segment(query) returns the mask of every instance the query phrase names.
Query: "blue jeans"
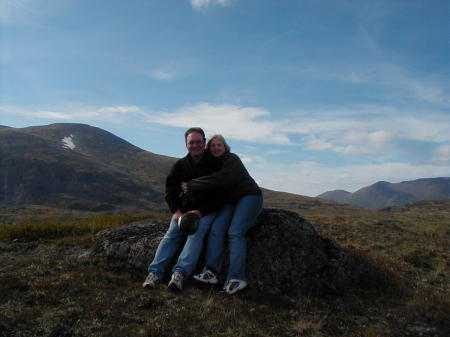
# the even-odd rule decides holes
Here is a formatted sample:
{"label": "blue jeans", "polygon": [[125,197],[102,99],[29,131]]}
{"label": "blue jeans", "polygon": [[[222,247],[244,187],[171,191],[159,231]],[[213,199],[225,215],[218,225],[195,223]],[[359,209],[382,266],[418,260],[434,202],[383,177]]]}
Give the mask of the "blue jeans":
{"label": "blue jeans", "polygon": [[222,255],[226,236],[228,235],[229,255],[230,262],[227,276],[227,280],[235,279],[242,280],[246,279],[245,275],[247,252],[247,244],[245,236],[247,230],[253,226],[257,217],[261,211],[263,203],[263,199],[261,195],[248,195],[241,198],[235,206],[225,205],[219,212],[212,226],[211,232],[208,238],[207,260],[206,265],[211,269],[217,272],[221,269],[222,263]]}
{"label": "blue jeans", "polygon": [[[196,233],[188,236],[186,242],[175,266],[172,271],[179,271],[187,276],[191,275],[197,263],[203,244],[203,240],[207,233],[215,217],[216,213],[210,213],[200,219],[199,227]],[[158,247],[153,260],[148,267],[148,271],[156,274],[162,278],[170,262],[180,246],[185,234],[180,231],[177,221],[172,218],[168,229]]]}
{"label": "blue jeans", "polygon": [[225,204],[219,211],[211,227],[208,237],[206,257],[206,266],[217,273],[221,270],[223,261],[223,255],[227,234],[234,209],[234,205],[230,204]]}

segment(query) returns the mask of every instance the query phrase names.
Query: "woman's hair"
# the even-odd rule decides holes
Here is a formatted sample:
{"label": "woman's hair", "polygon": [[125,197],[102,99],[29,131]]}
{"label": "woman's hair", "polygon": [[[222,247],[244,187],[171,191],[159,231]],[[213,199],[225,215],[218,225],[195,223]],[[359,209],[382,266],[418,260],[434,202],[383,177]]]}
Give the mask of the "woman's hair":
{"label": "woman's hair", "polygon": [[211,144],[211,143],[214,139],[218,139],[219,140],[224,144],[226,154],[228,151],[229,153],[231,149],[230,147],[223,136],[219,134],[217,134],[213,136],[208,140],[206,148],[209,152]]}

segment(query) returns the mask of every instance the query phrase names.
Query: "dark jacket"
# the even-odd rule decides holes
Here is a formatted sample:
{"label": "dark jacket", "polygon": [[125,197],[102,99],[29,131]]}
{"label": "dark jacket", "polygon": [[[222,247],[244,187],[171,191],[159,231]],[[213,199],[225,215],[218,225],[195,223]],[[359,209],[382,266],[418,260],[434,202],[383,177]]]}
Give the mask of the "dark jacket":
{"label": "dark jacket", "polygon": [[249,195],[260,195],[262,194],[260,189],[254,180],[250,175],[240,159],[236,154],[228,152],[221,156],[222,168],[218,171],[210,175],[188,181],[188,190],[196,192],[201,191],[205,191],[217,189],[223,189],[226,193],[226,198],[228,202],[235,203],[244,196]]}
{"label": "dark jacket", "polygon": [[214,190],[202,191],[190,191],[187,193],[182,193],[181,187],[181,183],[193,179],[211,174],[215,172],[220,168],[221,164],[220,160],[212,156],[209,152],[205,151],[201,160],[195,165],[189,153],[187,156],[176,161],[166,179],[166,188],[165,199],[172,214],[180,209],[183,213],[192,210],[199,210],[204,215],[218,210],[223,203],[223,201],[221,197],[222,193],[218,193]]}

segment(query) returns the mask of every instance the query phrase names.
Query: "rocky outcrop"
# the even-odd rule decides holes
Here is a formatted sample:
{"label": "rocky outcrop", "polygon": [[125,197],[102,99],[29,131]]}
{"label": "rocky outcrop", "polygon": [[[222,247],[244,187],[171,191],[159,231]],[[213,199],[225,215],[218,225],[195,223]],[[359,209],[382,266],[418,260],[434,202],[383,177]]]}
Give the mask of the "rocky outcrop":
{"label": "rocky outcrop", "polygon": [[[276,209],[264,209],[258,218],[255,225],[247,234],[248,241],[247,276],[250,286],[263,292],[273,294],[304,293],[340,293],[359,286],[362,273],[355,260],[334,242],[319,235],[311,224],[297,214],[292,212]],[[158,245],[167,228],[167,224],[159,222],[137,224],[120,228],[105,230],[98,233],[99,240],[97,245],[89,251],[89,256],[98,256],[125,261],[135,267],[145,272],[147,265],[152,259]],[[227,265],[225,261],[224,272],[220,277],[224,279]]]}

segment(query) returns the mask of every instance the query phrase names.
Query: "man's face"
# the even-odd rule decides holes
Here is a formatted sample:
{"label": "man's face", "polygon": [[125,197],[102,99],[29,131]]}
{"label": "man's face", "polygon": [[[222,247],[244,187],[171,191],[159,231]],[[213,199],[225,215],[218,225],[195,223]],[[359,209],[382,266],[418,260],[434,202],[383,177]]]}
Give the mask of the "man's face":
{"label": "man's face", "polygon": [[190,155],[195,157],[200,155],[204,153],[203,152],[205,147],[205,142],[202,135],[200,133],[196,132],[192,132],[187,136],[186,141],[186,146]]}

